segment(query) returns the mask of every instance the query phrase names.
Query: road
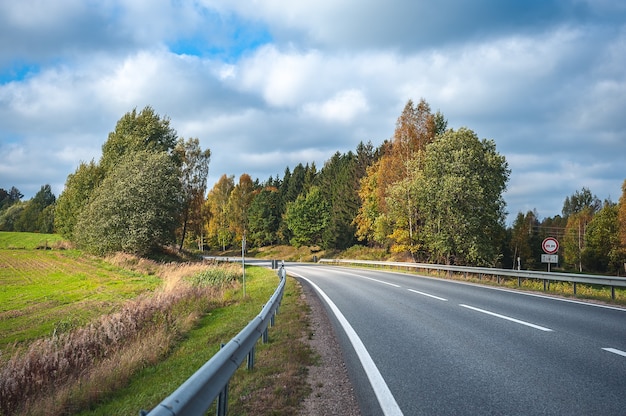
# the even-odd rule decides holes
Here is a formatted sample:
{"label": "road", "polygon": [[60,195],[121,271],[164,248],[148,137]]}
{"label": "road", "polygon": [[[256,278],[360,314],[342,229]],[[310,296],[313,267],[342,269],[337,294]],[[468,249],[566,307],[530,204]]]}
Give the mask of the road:
{"label": "road", "polygon": [[286,263],[287,273],[313,286],[324,300],[338,333],[363,415],[626,415],[626,310],[471,284],[388,272],[293,263]]}

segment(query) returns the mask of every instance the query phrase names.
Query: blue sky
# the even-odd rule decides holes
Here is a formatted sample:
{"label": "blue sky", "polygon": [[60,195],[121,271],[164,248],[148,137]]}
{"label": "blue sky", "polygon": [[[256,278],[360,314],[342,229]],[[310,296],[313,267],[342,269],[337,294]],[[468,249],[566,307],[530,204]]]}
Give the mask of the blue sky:
{"label": "blue sky", "polygon": [[512,170],[505,198],[510,216],[536,208],[541,218],[560,214],[564,198],[585,186],[602,199],[618,200],[626,174],[626,4],[621,0],[441,0],[437,1],[409,0],[362,1],[350,0],[238,0],[142,0],[132,1],[58,0],[54,2],[26,0],[0,3],[0,188],[15,186],[29,199],[45,184],[50,184],[58,197],[68,176],[83,161],[98,160],[106,137],[125,112],[148,105],[167,118],[182,138],[196,137],[212,151],[209,187],[223,174],[238,176],[245,172],[261,180],[282,175],[286,166],[314,162],[320,167],[334,152],[354,150],[360,141],[378,144],[392,136],[396,121],[408,99],[425,99],[434,111],[441,110],[452,128],[469,127],[480,137],[493,139]]}

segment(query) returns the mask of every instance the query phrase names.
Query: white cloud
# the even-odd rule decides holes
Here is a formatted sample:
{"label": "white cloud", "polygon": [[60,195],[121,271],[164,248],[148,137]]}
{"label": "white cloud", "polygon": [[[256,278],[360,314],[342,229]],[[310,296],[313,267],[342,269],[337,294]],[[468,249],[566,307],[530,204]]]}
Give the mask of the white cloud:
{"label": "white cloud", "polygon": [[287,107],[299,104],[305,95],[315,88],[319,75],[315,70],[323,65],[321,55],[314,51],[303,53],[294,52],[282,53],[272,46],[266,46],[257,51],[252,58],[244,60],[241,64],[239,81],[244,89],[250,91],[260,92],[267,103],[272,106],[279,107]]}
{"label": "white cloud", "polygon": [[304,112],[313,116],[329,122],[335,122],[346,123],[354,120],[356,116],[360,115],[368,110],[368,106],[367,101],[363,93],[358,90],[352,89],[339,92],[329,99],[321,103],[309,103],[304,106]]}

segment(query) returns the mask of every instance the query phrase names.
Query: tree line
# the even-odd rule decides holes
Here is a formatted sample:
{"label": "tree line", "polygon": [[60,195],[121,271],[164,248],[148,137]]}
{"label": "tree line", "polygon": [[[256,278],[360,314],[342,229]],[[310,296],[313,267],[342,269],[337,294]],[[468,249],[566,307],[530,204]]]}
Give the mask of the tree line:
{"label": "tree line", "polygon": [[[179,240],[184,241],[188,232],[196,232],[201,223],[198,219],[206,191],[210,151],[201,149],[197,138],[181,139],[171,126],[169,118],[160,116],[149,106],[139,112],[135,109],[127,113],[120,119],[102,147],[102,155],[99,161],[81,162],[76,171],[68,176],[64,189],[57,200],[54,196],[43,198],[39,194],[52,195],[47,184],[31,201],[20,202],[15,191],[9,193],[7,207],[0,216],[0,229],[14,231],[58,232],[86,251],[100,255],[121,251],[141,255],[151,254]],[[26,218],[24,213],[34,211]]]}
{"label": "tree line", "polygon": [[18,189],[0,190],[0,230],[58,232],[85,250],[100,255],[120,250],[145,255],[168,245],[225,250],[238,247],[245,240],[247,248],[283,244],[341,250],[357,245],[376,247],[411,261],[540,269],[541,239],[551,235],[561,240],[562,265],[573,270],[619,273],[626,257],[626,195],[618,203],[602,202],[585,187],[565,199],[562,214],[539,221],[537,212],[519,213],[511,227],[505,227],[506,205],[503,196],[510,173],[505,157],[497,152],[494,140],[480,139],[470,128],[450,129],[442,112],[434,112],[423,98],[416,104],[409,99],[397,120],[393,136],[374,148],[371,142],[358,144],[354,151],[334,154],[320,169],[313,162],[285,168],[284,174],[261,181],[243,173],[238,179],[223,174],[207,193],[210,149],[201,150],[198,138],[180,139],[167,118],[157,115],[151,107],[125,114],[103,144],[101,160],[82,163],[67,179],[63,193],[56,199],[47,184],[33,199],[22,203]]}

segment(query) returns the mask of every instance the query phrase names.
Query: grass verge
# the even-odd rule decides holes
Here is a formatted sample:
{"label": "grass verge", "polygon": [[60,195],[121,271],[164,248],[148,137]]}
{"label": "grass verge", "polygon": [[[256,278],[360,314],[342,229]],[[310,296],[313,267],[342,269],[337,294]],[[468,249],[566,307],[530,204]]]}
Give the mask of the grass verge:
{"label": "grass verge", "polygon": [[[247,299],[241,299],[241,290],[232,291],[227,295],[232,303],[225,307],[215,309],[201,318],[196,328],[189,332],[168,357],[155,365],[147,366],[136,374],[127,385],[105,399],[91,405],[83,415],[137,414],[140,409],[150,410],[171,393],[219,350],[221,343],[226,343],[257,315],[276,288],[278,282],[275,272],[266,269],[251,267],[246,269],[247,283]],[[229,398],[229,414],[240,415],[296,415],[301,404],[310,391],[306,381],[307,367],[313,363],[315,356],[306,342],[308,306],[301,297],[301,287],[289,277],[275,326],[269,330],[269,343],[257,343],[255,368],[251,371],[245,370],[245,363],[238,369],[230,383]]]}

